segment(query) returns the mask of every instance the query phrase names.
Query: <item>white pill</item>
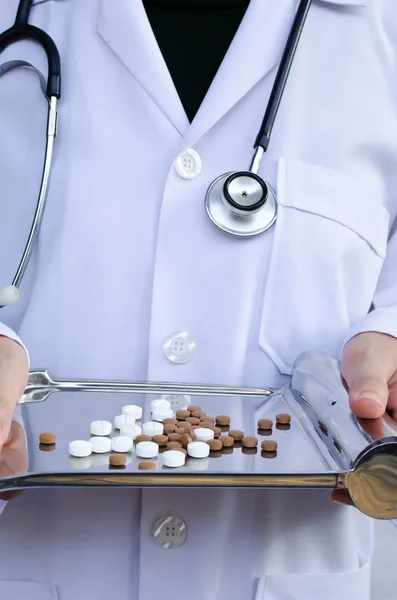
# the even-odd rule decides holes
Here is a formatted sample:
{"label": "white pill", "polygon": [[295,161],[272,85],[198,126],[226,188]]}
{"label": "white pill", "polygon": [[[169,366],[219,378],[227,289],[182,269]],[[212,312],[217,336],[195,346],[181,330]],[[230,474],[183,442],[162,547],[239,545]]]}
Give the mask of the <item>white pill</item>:
{"label": "white pill", "polygon": [[89,439],[92,447],[92,452],[94,453],[101,454],[105,453],[110,452],[111,448],[111,441],[109,438],[105,437],[93,437]]}
{"label": "white pill", "polygon": [[173,416],[173,411],[170,409],[166,410],[162,409],[156,409],[152,414],[152,419],[153,421],[162,422],[167,418],[172,418]]}
{"label": "white pill", "polygon": [[160,398],[160,399],[153,400],[151,403],[151,411],[154,412],[160,410],[168,410],[172,407],[169,401]]}
{"label": "white pill", "polygon": [[159,445],[153,442],[146,441],[136,444],[136,453],[138,457],[145,458],[152,458],[157,456],[159,452]]}
{"label": "white pill", "polygon": [[90,432],[92,435],[101,436],[105,436],[110,435],[110,434],[112,430],[112,425],[109,421],[98,420],[96,421],[91,422],[90,427]]}
{"label": "white pill", "polygon": [[156,435],[160,435],[163,434],[164,428],[162,423],[155,422],[153,421],[148,421],[150,422],[145,422],[142,426],[142,430],[143,434],[152,436]]}
{"label": "white pill", "polygon": [[207,443],[200,441],[195,441],[188,444],[187,449],[189,456],[190,456],[194,458],[204,458],[208,456],[210,451],[210,447]]}
{"label": "white pill", "polygon": [[184,465],[185,461],[185,456],[184,452],[182,452],[175,450],[170,450],[163,453],[162,456],[164,465],[168,467],[180,467]]}
{"label": "white pill", "polygon": [[85,440],[75,440],[69,443],[69,453],[70,455],[78,458],[82,458],[90,456],[92,452],[92,446],[90,442]]}
{"label": "white pill", "polygon": [[142,430],[140,426],[134,425],[122,425],[120,428],[120,433],[122,436],[126,436],[131,438],[133,441],[139,435],[141,435]]}
{"label": "white pill", "polygon": [[120,436],[112,438],[111,443],[111,450],[115,452],[119,452],[123,453],[131,451],[133,446],[133,441],[130,437],[124,436]]}
{"label": "white pill", "polygon": [[122,407],[122,414],[128,416],[132,417],[136,420],[140,420],[142,417],[142,409],[140,406],[134,405],[126,405]]}
{"label": "white pill", "polygon": [[194,432],[195,439],[198,441],[207,442],[210,440],[214,439],[214,433],[211,429],[198,427],[200,428],[195,429]]}
{"label": "white pill", "polygon": [[132,417],[128,415],[117,415],[114,420],[114,428],[119,430],[122,425],[133,424],[135,424],[135,419]]}

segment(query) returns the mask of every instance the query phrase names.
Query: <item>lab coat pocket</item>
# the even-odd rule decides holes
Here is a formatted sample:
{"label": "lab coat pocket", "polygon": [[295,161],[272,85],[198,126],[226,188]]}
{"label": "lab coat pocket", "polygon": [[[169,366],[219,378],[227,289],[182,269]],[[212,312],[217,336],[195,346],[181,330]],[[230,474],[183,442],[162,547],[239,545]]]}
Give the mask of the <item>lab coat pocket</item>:
{"label": "lab coat pocket", "polygon": [[355,570],[337,573],[329,573],[281,574],[269,575],[259,580],[254,600],[309,600],[313,599],[324,600],[333,600],[337,597],[361,600],[370,600],[370,560],[363,559],[359,568]]}
{"label": "lab coat pocket", "polygon": [[295,360],[303,351],[319,349],[338,359],[345,338],[353,323],[369,311],[385,255],[388,235],[389,214],[381,203],[378,185],[372,180],[354,178],[321,166],[280,159],[277,187],[278,212],[263,305],[258,345],[266,352],[282,373],[290,374]]}
{"label": "lab coat pocket", "polygon": [[13,580],[5,581],[0,581],[0,599],[3,600],[60,600],[59,599],[56,587],[48,583],[27,581],[17,581]]}

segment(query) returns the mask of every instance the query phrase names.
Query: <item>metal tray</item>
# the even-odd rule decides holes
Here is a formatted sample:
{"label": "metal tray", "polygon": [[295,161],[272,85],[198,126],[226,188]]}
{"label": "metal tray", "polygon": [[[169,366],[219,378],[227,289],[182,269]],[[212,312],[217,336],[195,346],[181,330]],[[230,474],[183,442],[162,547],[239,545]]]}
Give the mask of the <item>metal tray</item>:
{"label": "metal tray", "polygon": [[[23,412],[28,459],[27,472],[14,472],[0,479],[0,491],[39,487],[96,486],[182,487],[203,486],[252,488],[344,488],[358,509],[371,517],[390,520],[397,518],[397,424],[387,415],[378,421],[358,422],[349,410],[347,394],[342,385],[338,362],[318,352],[304,354],[297,362],[290,382],[279,390],[159,383],[137,383],[101,381],[62,381],[52,379],[46,371],[31,371],[28,385],[20,402]],[[96,419],[113,420],[124,404],[140,404],[143,408],[143,420],[150,420],[150,403],[152,399],[164,395],[170,399],[175,411],[191,403],[200,404],[209,415],[230,414],[232,427],[259,438],[258,450],[248,450],[235,446],[231,452],[199,460],[188,458],[185,466],[176,470],[163,467],[161,453],[157,459],[155,472],[138,470],[139,459],[133,450],[127,457],[127,467],[123,470],[112,470],[108,463],[108,455],[93,455],[85,460],[69,457],[68,444],[73,439],[89,439],[89,423]],[[257,430],[257,421],[262,418],[274,419],[281,412],[292,414],[291,426],[287,429],[273,427],[271,438],[278,442],[277,457],[270,458],[261,452],[260,442],[267,437]],[[39,448],[39,434],[45,430],[57,434],[56,447],[50,452]]]}

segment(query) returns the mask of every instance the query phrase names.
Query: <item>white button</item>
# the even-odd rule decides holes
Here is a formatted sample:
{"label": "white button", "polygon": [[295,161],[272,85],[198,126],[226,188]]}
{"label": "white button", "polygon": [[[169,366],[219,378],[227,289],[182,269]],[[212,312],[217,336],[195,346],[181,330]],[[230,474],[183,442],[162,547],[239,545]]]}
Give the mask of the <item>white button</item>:
{"label": "white button", "polygon": [[70,455],[78,458],[82,458],[90,456],[92,452],[92,446],[90,442],[85,440],[75,440],[69,443],[69,453]]}
{"label": "white button", "polygon": [[180,518],[169,515],[169,516],[160,518],[155,524],[153,532],[153,537],[160,546],[167,549],[175,549],[180,547],[185,543],[187,536],[187,530],[186,525]]}
{"label": "white button", "polygon": [[136,453],[138,457],[145,458],[152,458],[156,457],[159,453],[159,446],[155,443],[150,441],[146,442],[139,442],[136,446]]}
{"label": "white button", "polygon": [[130,437],[124,436],[120,436],[118,437],[112,438],[111,443],[111,448],[113,452],[119,452],[123,453],[131,451],[133,446],[133,441]]}
{"label": "white button", "polygon": [[163,453],[162,456],[164,466],[172,468],[182,467],[185,463],[186,458],[184,453],[177,450],[170,450]]}
{"label": "white button", "polygon": [[129,424],[134,425],[135,423],[135,418],[130,416],[131,415],[127,415],[121,414],[123,415],[117,415],[114,420],[114,428],[119,430],[121,426]]}
{"label": "white button", "polygon": [[91,422],[90,427],[90,432],[92,435],[101,436],[106,436],[111,434],[112,429],[112,425],[109,421],[98,420],[96,421]]}
{"label": "white button", "polygon": [[194,433],[195,439],[198,441],[207,442],[210,440],[214,439],[214,431],[207,428],[200,428],[200,427],[196,429],[195,428]]}
{"label": "white button", "polygon": [[178,364],[182,364],[188,362],[194,355],[196,344],[192,337],[186,332],[181,332],[173,335],[163,344],[163,351],[167,359],[171,362]]}
{"label": "white button", "polygon": [[160,423],[153,421],[148,421],[150,422],[145,422],[142,426],[142,431],[144,435],[154,436],[157,435],[162,435],[164,431],[164,427],[162,423]]}
{"label": "white button", "polygon": [[105,437],[93,437],[89,439],[92,447],[92,452],[99,454],[107,453],[110,452],[111,448],[111,441],[109,438]]}
{"label": "white button", "polygon": [[189,456],[195,458],[203,458],[208,457],[210,451],[210,447],[207,443],[199,441],[190,442],[187,446],[187,451]]}
{"label": "white button", "polygon": [[192,179],[198,176],[201,171],[202,166],[201,157],[194,149],[188,149],[179,156],[174,163],[174,167],[176,171],[182,178],[187,179]]}
{"label": "white button", "polygon": [[142,409],[140,406],[134,405],[126,405],[122,407],[122,414],[126,416],[129,416],[139,421],[142,417]]}

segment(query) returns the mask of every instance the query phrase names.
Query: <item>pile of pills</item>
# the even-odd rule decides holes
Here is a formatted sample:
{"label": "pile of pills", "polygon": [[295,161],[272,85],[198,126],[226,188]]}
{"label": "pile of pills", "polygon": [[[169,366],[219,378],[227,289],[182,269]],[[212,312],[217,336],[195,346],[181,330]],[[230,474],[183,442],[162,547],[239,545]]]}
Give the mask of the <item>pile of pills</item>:
{"label": "pile of pills", "polygon": [[[208,416],[198,405],[192,405],[174,412],[169,401],[164,398],[151,401],[151,420],[141,424],[142,410],[141,406],[131,405],[123,406],[121,414],[116,416],[113,423],[106,421],[93,421],[90,425],[90,437],[86,440],[74,440],[69,443],[69,456],[79,458],[86,458],[93,454],[109,454],[109,468],[124,468],[127,463],[127,455],[135,448],[136,456],[141,459],[138,466],[142,470],[156,470],[155,460],[160,453],[165,468],[176,468],[184,466],[187,458],[197,459],[197,465],[208,457],[218,457],[232,452],[235,447],[241,448],[243,453],[254,454],[258,451],[258,437],[247,435],[239,429],[231,429],[229,415]],[[267,439],[261,443],[261,453],[264,458],[276,458],[278,445],[275,440]],[[273,421],[269,419],[259,419],[257,426],[257,435],[268,437],[273,434]],[[286,431],[291,428],[291,415],[279,413],[276,417],[276,428]],[[56,440],[54,434],[47,432],[40,435],[40,447],[53,448]],[[114,430],[118,431],[120,435],[112,435]]]}

